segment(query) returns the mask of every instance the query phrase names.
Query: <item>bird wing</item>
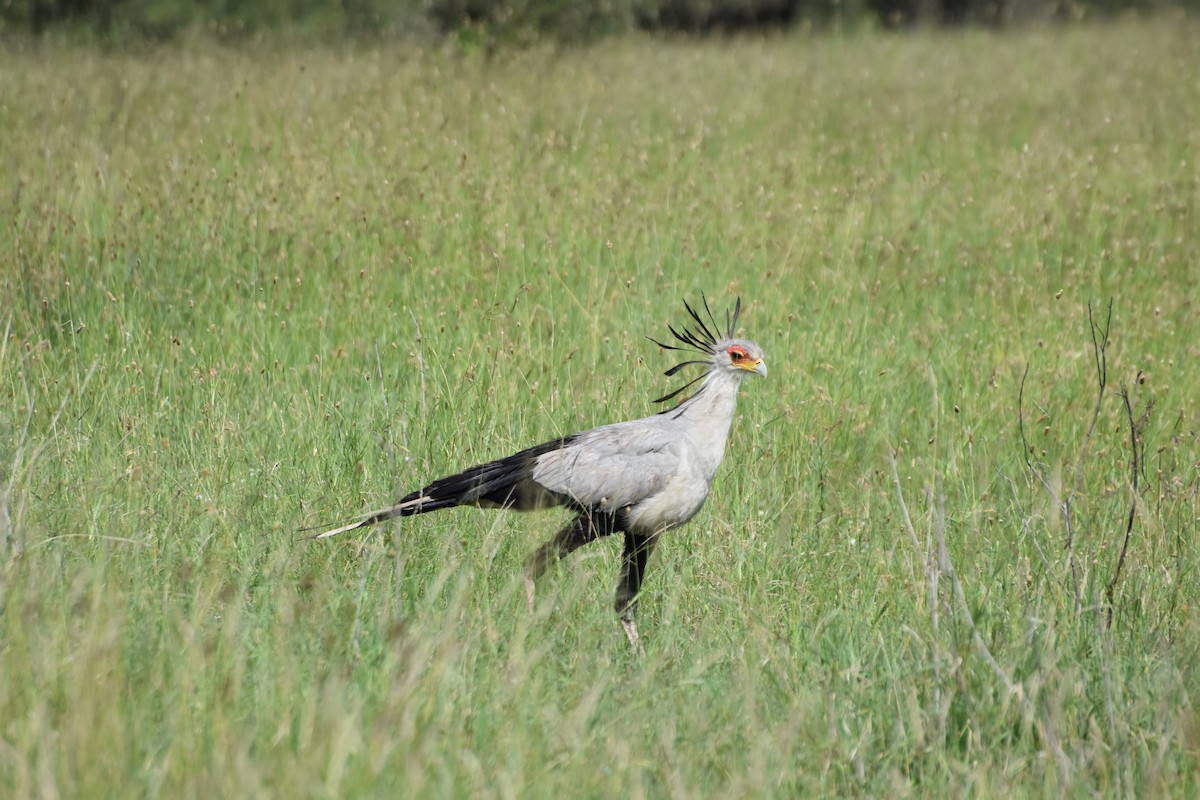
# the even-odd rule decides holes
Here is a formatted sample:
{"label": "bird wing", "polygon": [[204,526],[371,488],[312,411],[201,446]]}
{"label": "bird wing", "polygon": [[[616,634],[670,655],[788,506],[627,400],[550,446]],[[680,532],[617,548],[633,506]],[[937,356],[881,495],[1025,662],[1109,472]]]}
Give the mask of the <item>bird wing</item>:
{"label": "bird wing", "polygon": [[679,471],[684,460],[678,437],[661,425],[657,417],[601,427],[575,437],[566,447],[539,456],[532,471],[532,479],[548,490],[566,496],[583,507],[615,510],[636,504],[660,492]]}

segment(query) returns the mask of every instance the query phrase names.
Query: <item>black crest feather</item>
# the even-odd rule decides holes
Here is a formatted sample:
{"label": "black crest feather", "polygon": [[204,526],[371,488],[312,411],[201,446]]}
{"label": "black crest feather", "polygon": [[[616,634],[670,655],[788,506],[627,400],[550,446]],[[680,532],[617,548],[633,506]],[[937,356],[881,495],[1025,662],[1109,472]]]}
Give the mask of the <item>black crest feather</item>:
{"label": "black crest feather", "polygon": [[[690,304],[685,300],[683,304],[692,322],[677,328],[668,324],[668,329],[678,343],[665,343],[648,336],[651,341],[665,350],[683,352],[694,352],[710,357],[715,355],[718,342],[717,333],[720,329],[706,297],[701,293],[702,307],[708,321]],[[741,299],[737,297],[732,313],[726,311],[725,338],[733,338],[741,309]],[[671,377],[690,365],[707,365],[711,363],[709,358],[684,360],[665,371],[664,375]],[[653,401],[655,403],[664,403],[678,396],[704,378],[703,373],[677,389]],[[676,406],[659,413],[675,410]]]}

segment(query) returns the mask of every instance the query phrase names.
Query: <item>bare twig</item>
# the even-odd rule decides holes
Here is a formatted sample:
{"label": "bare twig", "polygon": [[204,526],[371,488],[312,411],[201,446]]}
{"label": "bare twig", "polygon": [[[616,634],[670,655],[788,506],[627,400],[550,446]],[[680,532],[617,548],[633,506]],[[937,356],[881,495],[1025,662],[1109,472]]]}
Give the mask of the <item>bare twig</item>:
{"label": "bare twig", "polygon": [[1047,492],[1059,510],[1063,521],[1065,537],[1064,548],[1067,552],[1067,558],[1072,580],[1076,614],[1082,612],[1082,598],[1075,552],[1075,534],[1072,510],[1074,501],[1082,486],[1084,464],[1101,411],[1107,385],[1107,346],[1109,342],[1113,302],[1110,298],[1103,327],[1096,322],[1091,302],[1088,303],[1088,320],[1098,387],[1095,406],[1076,459],[1071,490],[1064,497],[1050,482],[1043,468],[1034,464],[1030,456],[1032,448],[1025,430],[1023,408],[1025,383],[1029,370],[1028,364],[1021,380],[1018,399],[1018,419],[1024,459],[1027,467]]}
{"label": "bare twig", "polygon": [[[1127,553],[1139,498],[1139,480],[1145,445],[1133,415],[1133,408],[1136,402],[1123,385],[1118,396],[1122,397],[1130,432],[1131,454],[1130,458],[1131,486],[1131,497],[1129,510],[1127,515],[1125,534],[1113,575],[1106,587],[1105,593],[1107,606],[1106,619],[1107,626],[1111,626],[1114,608],[1114,593],[1121,576]],[[1136,385],[1143,375],[1139,370],[1134,391],[1136,397]]]}
{"label": "bare twig", "polygon": [[1099,418],[1101,407],[1107,384],[1107,362],[1106,353],[1111,325],[1112,299],[1110,299],[1103,330],[1094,322],[1092,304],[1088,304],[1089,325],[1093,344],[1093,354],[1097,372],[1098,392],[1095,407],[1089,427],[1084,437],[1076,463],[1072,490],[1068,498],[1068,502],[1074,498],[1081,486],[1084,460],[1088,451],[1091,439]]}

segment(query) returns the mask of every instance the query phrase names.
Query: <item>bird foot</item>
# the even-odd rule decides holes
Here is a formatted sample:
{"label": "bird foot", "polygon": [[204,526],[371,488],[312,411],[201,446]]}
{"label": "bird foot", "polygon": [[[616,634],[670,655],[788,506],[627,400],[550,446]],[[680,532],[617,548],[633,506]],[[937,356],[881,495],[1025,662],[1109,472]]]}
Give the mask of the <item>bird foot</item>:
{"label": "bird foot", "polygon": [[630,644],[635,651],[640,651],[640,646],[639,637],[635,622],[631,619],[622,619],[621,621]]}
{"label": "bird foot", "polygon": [[527,603],[529,611],[532,614],[535,608],[535,583],[532,578],[526,577],[525,580],[525,590]]}

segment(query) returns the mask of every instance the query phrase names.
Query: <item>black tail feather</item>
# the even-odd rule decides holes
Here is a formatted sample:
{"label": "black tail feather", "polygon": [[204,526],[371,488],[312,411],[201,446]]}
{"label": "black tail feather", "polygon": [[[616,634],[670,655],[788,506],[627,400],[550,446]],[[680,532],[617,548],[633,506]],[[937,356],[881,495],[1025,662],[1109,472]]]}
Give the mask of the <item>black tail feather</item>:
{"label": "black tail feather", "polygon": [[401,505],[425,498],[419,505],[410,507],[404,515],[423,513],[463,505],[477,505],[482,501],[503,505],[513,486],[529,475],[534,457],[528,457],[523,451],[509,457],[469,468],[459,473],[443,477],[401,499]]}
{"label": "black tail feather", "polygon": [[438,479],[419,490],[410,493],[391,506],[375,512],[359,522],[336,530],[332,533],[369,526],[395,518],[420,514],[465,505],[523,510],[566,502],[566,498],[555,496],[532,481],[531,474],[538,457],[568,445],[574,436],[550,441],[521,451],[508,457],[472,467],[461,472]]}

